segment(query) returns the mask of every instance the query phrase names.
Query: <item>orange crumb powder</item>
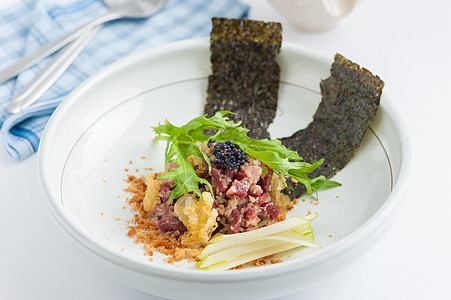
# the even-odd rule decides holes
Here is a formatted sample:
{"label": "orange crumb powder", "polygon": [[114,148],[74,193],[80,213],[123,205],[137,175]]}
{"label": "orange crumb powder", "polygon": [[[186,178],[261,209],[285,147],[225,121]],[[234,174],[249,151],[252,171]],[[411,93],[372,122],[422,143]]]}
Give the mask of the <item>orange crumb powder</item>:
{"label": "orange crumb powder", "polygon": [[315,201],[313,198],[310,202],[312,204],[317,205],[321,202],[318,201]]}
{"label": "orange crumb powder", "polygon": [[202,248],[191,249],[183,247],[178,239],[170,235],[161,232],[149,218],[148,212],[145,211],[143,207],[143,201],[147,187],[146,180],[144,176],[137,177],[129,174],[125,181],[130,185],[124,190],[132,195],[127,201],[136,212],[137,212],[132,219],[127,221],[128,224],[127,229],[128,229],[127,236],[134,239],[135,244],[142,244],[146,254],[150,257],[157,251],[168,256],[165,261],[172,264],[187,257],[193,258],[198,256],[201,252]]}

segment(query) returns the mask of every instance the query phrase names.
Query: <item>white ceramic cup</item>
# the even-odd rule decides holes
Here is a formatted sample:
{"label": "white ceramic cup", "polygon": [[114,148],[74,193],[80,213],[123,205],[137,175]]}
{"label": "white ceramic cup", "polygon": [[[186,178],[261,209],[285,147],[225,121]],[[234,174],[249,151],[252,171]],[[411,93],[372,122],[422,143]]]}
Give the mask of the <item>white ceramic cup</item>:
{"label": "white ceramic cup", "polygon": [[334,27],[339,21],[350,13],[354,8],[358,0],[268,0],[272,6],[284,16],[293,27],[301,31],[308,32],[319,32],[328,30]]}

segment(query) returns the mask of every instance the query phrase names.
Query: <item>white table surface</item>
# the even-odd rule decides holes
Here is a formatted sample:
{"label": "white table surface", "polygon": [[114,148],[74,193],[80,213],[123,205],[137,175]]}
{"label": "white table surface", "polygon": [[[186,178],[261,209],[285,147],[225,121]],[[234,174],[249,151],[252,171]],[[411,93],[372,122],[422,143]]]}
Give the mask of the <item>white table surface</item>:
{"label": "white table surface", "polygon": [[[445,0],[429,1],[363,0],[351,15],[332,31],[318,34],[307,34],[295,31],[266,1],[246,0],[252,7],[250,18],[282,22],[284,29],[283,40],[301,44],[331,56],[338,52],[378,74],[387,83],[384,91],[394,99],[409,125],[414,153],[409,184],[403,208],[390,231],[370,252],[350,266],[315,286],[284,299],[451,299],[451,195],[447,189],[451,165],[449,161],[451,121],[451,14],[451,1]],[[36,154],[22,162],[12,161],[1,147],[0,159],[0,299],[160,299],[129,288],[107,277],[75,247],[53,219],[44,203],[37,176]],[[1,0],[1,8],[17,0]]]}

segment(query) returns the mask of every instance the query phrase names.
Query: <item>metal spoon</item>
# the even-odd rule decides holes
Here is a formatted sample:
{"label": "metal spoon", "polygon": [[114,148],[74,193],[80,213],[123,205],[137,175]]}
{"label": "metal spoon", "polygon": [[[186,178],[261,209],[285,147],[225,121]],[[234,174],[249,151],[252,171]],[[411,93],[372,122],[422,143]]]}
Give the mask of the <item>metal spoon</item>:
{"label": "metal spoon", "polygon": [[0,73],[0,84],[18,74],[22,71],[32,66],[44,58],[58,50],[83,34],[90,31],[94,27],[106,22],[122,18],[141,18],[148,17],[162,8],[167,0],[103,0],[109,8],[109,12],[105,15],[94,20],[54,41],[49,43],[33,53],[22,58],[12,65],[1,72]]}

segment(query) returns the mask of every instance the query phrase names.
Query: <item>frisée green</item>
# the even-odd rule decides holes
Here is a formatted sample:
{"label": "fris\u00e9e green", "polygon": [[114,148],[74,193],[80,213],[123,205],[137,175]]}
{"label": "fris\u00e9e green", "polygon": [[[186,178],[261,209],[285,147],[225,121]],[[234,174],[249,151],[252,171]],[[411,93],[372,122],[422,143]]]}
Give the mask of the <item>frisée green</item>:
{"label": "fris\u00e9e green", "polygon": [[[178,127],[168,122],[154,128],[158,140],[167,140],[167,145],[165,153],[165,160],[166,172],[158,178],[168,178],[173,179],[176,186],[170,195],[169,201],[191,192],[195,192],[201,199],[202,195],[198,183],[208,186],[212,190],[210,183],[206,179],[198,177],[188,157],[192,155],[204,159],[207,163],[210,172],[211,168],[211,162],[207,155],[201,151],[195,142],[205,142],[213,138],[218,142],[232,141],[250,156],[258,159],[280,176],[285,175],[292,177],[305,185],[308,195],[319,189],[340,186],[340,183],[329,180],[322,176],[311,179],[305,174],[314,170],[322,164],[323,159],[312,164],[304,162],[297,152],[288,149],[277,139],[270,140],[266,139],[256,140],[248,136],[248,130],[242,127],[240,122],[231,121],[226,115],[234,113],[227,111],[220,111],[210,118],[205,115],[194,118],[185,125]],[[173,169],[169,172],[166,165],[171,162],[175,162],[179,167]],[[207,130],[216,130],[215,135],[208,135],[203,132]]]}

